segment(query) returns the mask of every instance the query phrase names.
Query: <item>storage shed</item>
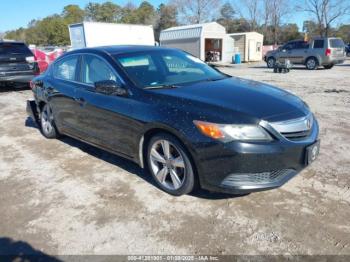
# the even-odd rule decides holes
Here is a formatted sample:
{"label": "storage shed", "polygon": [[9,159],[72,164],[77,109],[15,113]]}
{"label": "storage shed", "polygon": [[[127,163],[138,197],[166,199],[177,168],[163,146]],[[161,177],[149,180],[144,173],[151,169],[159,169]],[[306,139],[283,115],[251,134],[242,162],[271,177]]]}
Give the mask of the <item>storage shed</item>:
{"label": "storage shed", "polygon": [[[160,45],[163,46],[181,49],[188,52],[204,61],[213,61],[215,60],[225,62],[231,62],[234,54],[234,42],[233,38],[228,36],[224,27],[214,21],[210,23],[196,24],[169,28],[161,32],[160,37]],[[210,60],[214,57],[214,60]]]}
{"label": "storage shed", "polygon": [[261,61],[263,57],[263,40],[264,36],[263,35],[256,32],[247,32],[243,33],[239,33],[227,34],[234,39],[235,43],[236,51],[237,51],[241,54],[241,58],[243,62],[259,61]]}

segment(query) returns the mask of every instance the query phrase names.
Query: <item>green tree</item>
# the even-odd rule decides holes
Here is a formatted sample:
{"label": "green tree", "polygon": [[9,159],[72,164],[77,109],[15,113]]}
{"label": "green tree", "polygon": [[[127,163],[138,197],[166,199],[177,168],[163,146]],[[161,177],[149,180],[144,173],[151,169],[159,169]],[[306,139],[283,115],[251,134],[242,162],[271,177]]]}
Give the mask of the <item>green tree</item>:
{"label": "green tree", "polygon": [[62,14],[62,16],[68,25],[69,24],[78,23],[84,21],[85,11],[81,9],[78,5],[68,5],[64,7]]}
{"label": "green tree", "polygon": [[299,32],[299,29],[297,25],[295,24],[286,24],[282,26],[281,25],[280,33],[281,31],[280,42],[283,43],[290,41],[290,40],[303,39],[303,35]]}
{"label": "green tree", "polygon": [[341,25],[338,29],[336,33],[336,35],[337,37],[341,37],[344,41],[346,43],[350,43],[350,24],[345,24],[347,25]]}
{"label": "green tree", "polygon": [[122,23],[137,24],[138,22],[138,18],[136,12],[137,8],[132,2],[128,2],[122,9],[122,14],[121,21]]}
{"label": "green tree", "polygon": [[220,16],[218,20],[216,21],[225,27],[227,32],[232,32],[234,29],[234,20],[236,12],[235,11],[231,3],[227,2],[220,8]]}
{"label": "green tree", "polygon": [[155,28],[155,35],[156,41],[159,41],[159,36],[161,31],[168,28],[173,27],[178,25],[177,20],[177,11],[175,6],[171,5],[160,4],[157,10],[157,14],[158,18],[157,24]]}
{"label": "green tree", "polygon": [[94,3],[90,2],[85,8],[85,15],[87,19],[91,21],[102,22],[107,22],[111,23],[120,21],[120,20],[122,16],[122,10],[120,6],[115,4],[110,1],[108,1],[101,4],[97,3]]}
{"label": "green tree", "polygon": [[140,24],[149,24],[153,25],[155,23],[156,19],[156,13],[154,8],[149,2],[145,1],[143,2],[142,2],[136,11],[136,13],[139,25]]}

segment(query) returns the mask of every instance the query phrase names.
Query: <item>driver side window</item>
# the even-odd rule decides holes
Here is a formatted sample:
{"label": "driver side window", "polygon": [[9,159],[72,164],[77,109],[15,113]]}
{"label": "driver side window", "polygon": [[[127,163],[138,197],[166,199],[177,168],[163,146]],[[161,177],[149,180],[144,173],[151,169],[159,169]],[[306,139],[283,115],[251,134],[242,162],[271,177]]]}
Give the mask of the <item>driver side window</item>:
{"label": "driver side window", "polygon": [[106,80],[110,80],[117,81],[117,77],[109,65],[102,59],[96,56],[92,55],[83,55],[82,68],[82,77],[81,81],[86,84],[90,84],[92,85],[97,82]]}
{"label": "driver side window", "polygon": [[286,50],[290,50],[294,49],[294,43],[288,43],[282,48]]}

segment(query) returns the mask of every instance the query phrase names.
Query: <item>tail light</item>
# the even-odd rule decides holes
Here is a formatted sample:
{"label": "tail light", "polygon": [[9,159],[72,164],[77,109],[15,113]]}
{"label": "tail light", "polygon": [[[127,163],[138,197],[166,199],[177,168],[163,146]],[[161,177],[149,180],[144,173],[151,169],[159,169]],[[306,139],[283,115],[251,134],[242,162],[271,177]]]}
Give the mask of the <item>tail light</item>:
{"label": "tail light", "polygon": [[35,61],[35,57],[33,56],[28,56],[30,57],[26,57],[26,61],[29,63],[34,63]]}
{"label": "tail light", "polygon": [[35,87],[35,83],[32,81],[30,81],[29,84],[31,89],[33,89]]}
{"label": "tail light", "polygon": [[326,56],[330,56],[331,54],[331,49],[327,48],[325,54]]}

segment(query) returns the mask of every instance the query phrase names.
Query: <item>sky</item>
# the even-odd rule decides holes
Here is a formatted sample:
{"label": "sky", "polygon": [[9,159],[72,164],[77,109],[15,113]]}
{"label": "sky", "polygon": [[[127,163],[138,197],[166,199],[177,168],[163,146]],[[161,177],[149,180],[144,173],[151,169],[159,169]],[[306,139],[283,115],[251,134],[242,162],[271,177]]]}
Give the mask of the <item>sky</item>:
{"label": "sky", "polygon": [[[0,32],[16,29],[20,27],[26,27],[29,22],[33,19],[40,19],[55,13],[62,13],[63,7],[69,4],[76,4],[83,8],[85,7],[88,2],[97,2],[101,3],[107,0],[0,0]],[[295,12],[287,17],[286,22],[298,23],[299,30],[302,30],[303,21],[309,18],[307,14],[303,13]],[[148,0],[152,5],[157,6],[162,3],[166,3],[168,0]],[[123,5],[130,1],[127,0],[112,0],[115,4]],[[141,0],[132,0],[131,2],[138,6],[142,1]],[[343,21],[349,23],[350,21],[349,16]],[[239,9],[239,3],[234,6]],[[299,2],[303,0],[295,0]],[[350,0],[343,0],[348,1]]]}

